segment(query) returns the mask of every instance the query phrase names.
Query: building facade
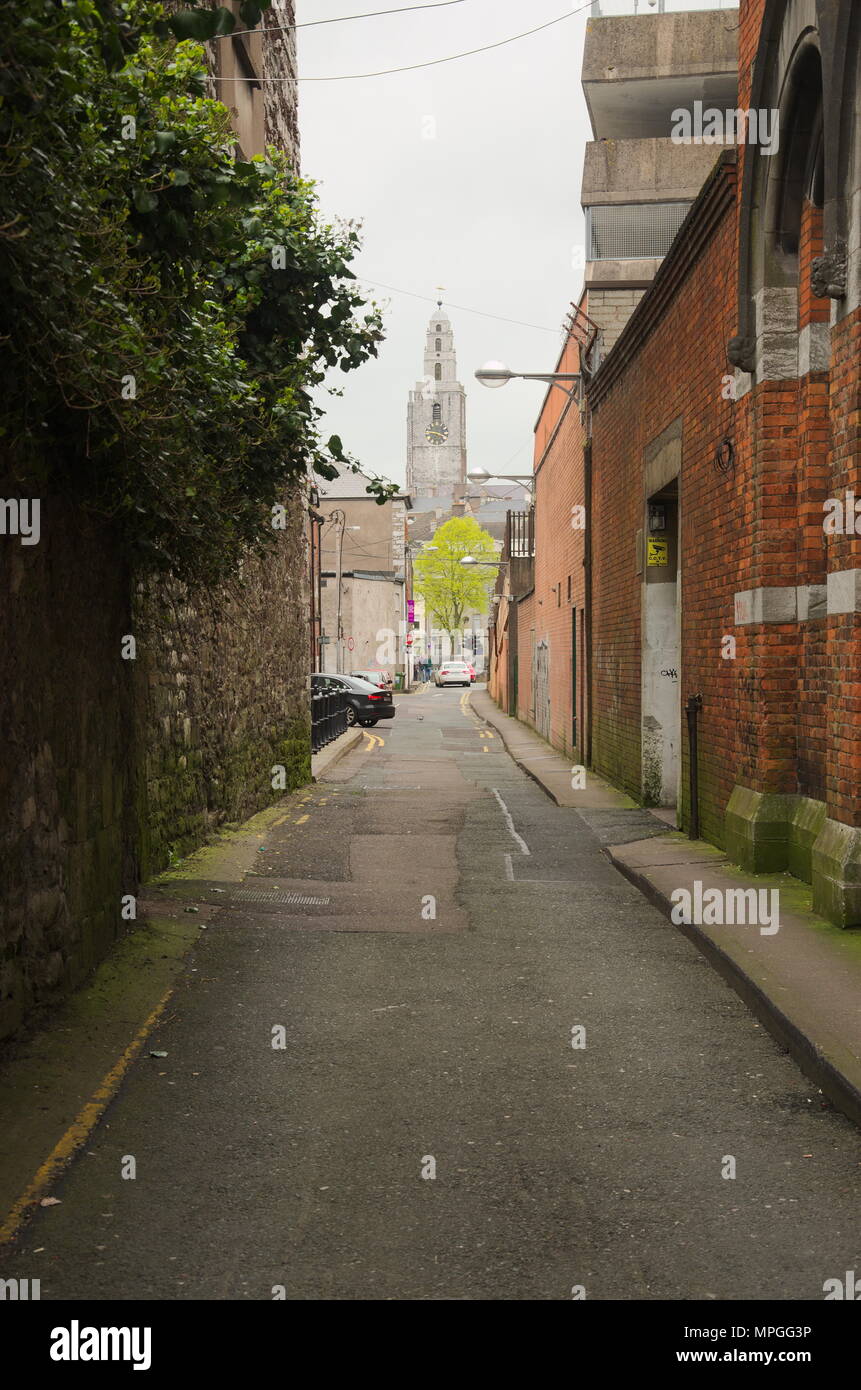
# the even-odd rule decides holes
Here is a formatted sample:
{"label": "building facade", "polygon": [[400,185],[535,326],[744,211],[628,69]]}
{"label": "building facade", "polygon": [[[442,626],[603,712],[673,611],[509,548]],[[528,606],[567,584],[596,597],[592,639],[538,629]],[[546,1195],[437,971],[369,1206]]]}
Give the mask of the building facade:
{"label": "building facade", "polygon": [[408,495],[402,494],[381,505],[367,491],[369,479],[360,473],[346,473],[332,482],[319,481],[320,551],[321,664],[317,669],[330,673],[367,669],[385,669],[408,678],[407,575],[406,520],[411,503]]}
{"label": "building facade", "polygon": [[[738,15],[738,111],[760,113],[780,135],[766,144],[748,126],[736,147],[712,151],[712,167],[648,285],[598,354],[579,348],[585,408],[579,424],[569,407],[570,481],[576,477],[577,430],[582,430],[587,705],[583,752],[589,765],[644,804],[675,807],[678,825],[712,840],[748,871],[788,871],[812,886],[814,909],[841,926],[861,925],[861,585],[855,498],[861,495],[861,184],[861,11],[841,0],[745,0]],[[549,539],[536,524],[535,595],[539,593],[539,555],[563,549],[561,517]],[[519,712],[538,728],[534,669],[518,697]],[[546,734],[559,748],[559,696],[551,680]],[[688,721],[698,733],[698,789],[694,803]],[[521,620],[519,680],[529,631]],[[587,285],[589,315],[601,312]],[[541,623],[524,607],[522,615],[537,631]],[[649,26],[646,15],[623,23]]]}

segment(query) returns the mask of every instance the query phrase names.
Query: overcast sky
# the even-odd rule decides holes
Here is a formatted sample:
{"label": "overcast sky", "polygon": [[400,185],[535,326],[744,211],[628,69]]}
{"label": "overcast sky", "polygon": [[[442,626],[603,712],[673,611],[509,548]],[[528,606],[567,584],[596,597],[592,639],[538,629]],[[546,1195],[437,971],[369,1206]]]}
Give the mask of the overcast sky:
{"label": "overcast sky", "polygon": [[[386,301],[386,340],[377,360],[348,375],[336,374],[344,398],[325,397],[329,426],[367,469],[404,483],[407,394],[422,375],[424,335],[438,284],[453,325],[460,378],[467,391],[468,463],[501,472],[531,472],[533,426],[544,396],[541,384],[516,381],[492,391],[475,382],[473,371],[491,358],[522,371],[552,371],[561,345],[563,318],[582,285],[582,272],[574,269],[573,250],[583,245],[584,225],[579,198],[585,141],[592,137],[579,79],[589,5],[576,0],[459,0],[444,6],[298,29],[301,79],[375,71],[424,62],[498,42],[559,18],[551,27],[496,49],[416,71],[352,81],[299,81],[299,105],[303,174],[318,181],[324,212],[364,221],[364,247],[356,267]],[[396,7],[409,0],[297,0],[297,23]],[[667,9],[728,7],[732,0],[667,0]],[[633,11],[633,0],[603,0],[604,13]],[[531,327],[496,321],[483,315],[496,315]]]}

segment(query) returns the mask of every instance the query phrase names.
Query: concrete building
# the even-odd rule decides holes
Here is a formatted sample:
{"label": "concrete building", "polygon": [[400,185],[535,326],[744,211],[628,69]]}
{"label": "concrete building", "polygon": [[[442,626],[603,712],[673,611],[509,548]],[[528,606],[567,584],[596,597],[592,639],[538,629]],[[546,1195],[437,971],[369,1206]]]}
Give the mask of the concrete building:
{"label": "concrete building", "polygon": [[737,91],[737,33],[724,8],[682,13],[659,13],[642,6],[637,13],[591,18],[587,28],[581,79],[594,137],[586,146],[581,191],[586,224],[585,285],[588,295],[587,313],[600,329],[593,365],[611,348],[657,270],[717,157],[713,143],[678,143],[673,139],[674,111],[691,109],[696,101],[721,110],[736,108]]}
{"label": "concrete building", "polygon": [[332,482],[319,481],[318,512],[323,518],[320,534],[321,669],[327,672],[347,672],[357,669],[387,669],[408,676],[406,610],[406,519],[412,500],[404,493],[381,506],[366,490],[369,479],[360,473],[345,473]]}

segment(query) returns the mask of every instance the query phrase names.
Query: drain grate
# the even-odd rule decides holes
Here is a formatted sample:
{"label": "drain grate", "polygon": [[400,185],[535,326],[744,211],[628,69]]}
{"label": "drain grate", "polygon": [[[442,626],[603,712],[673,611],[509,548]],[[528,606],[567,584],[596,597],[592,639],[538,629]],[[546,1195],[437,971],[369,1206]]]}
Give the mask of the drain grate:
{"label": "drain grate", "polygon": [[319,897],[305,896],[294,893],[288,893],[278,889],[237,889],[233,895],[234,900],[238,900],[246,902],[267,903],[282,905],[328,905],[333,900],[329,897]]}

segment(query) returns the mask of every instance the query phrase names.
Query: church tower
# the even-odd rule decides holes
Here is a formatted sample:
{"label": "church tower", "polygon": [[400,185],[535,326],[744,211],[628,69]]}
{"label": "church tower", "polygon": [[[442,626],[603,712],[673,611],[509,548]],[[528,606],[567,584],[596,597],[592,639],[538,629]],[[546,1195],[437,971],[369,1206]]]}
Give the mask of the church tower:
{"label": "church tower", "polygon": [[452,326],[440,300],[428,325],[424,357],[424,377],[410,393],[407,414],[408,433],[407,448],[406,489],[413,496],[445,496],[464,489],[466,478],[466,427],[464,387],[458,382]]}

